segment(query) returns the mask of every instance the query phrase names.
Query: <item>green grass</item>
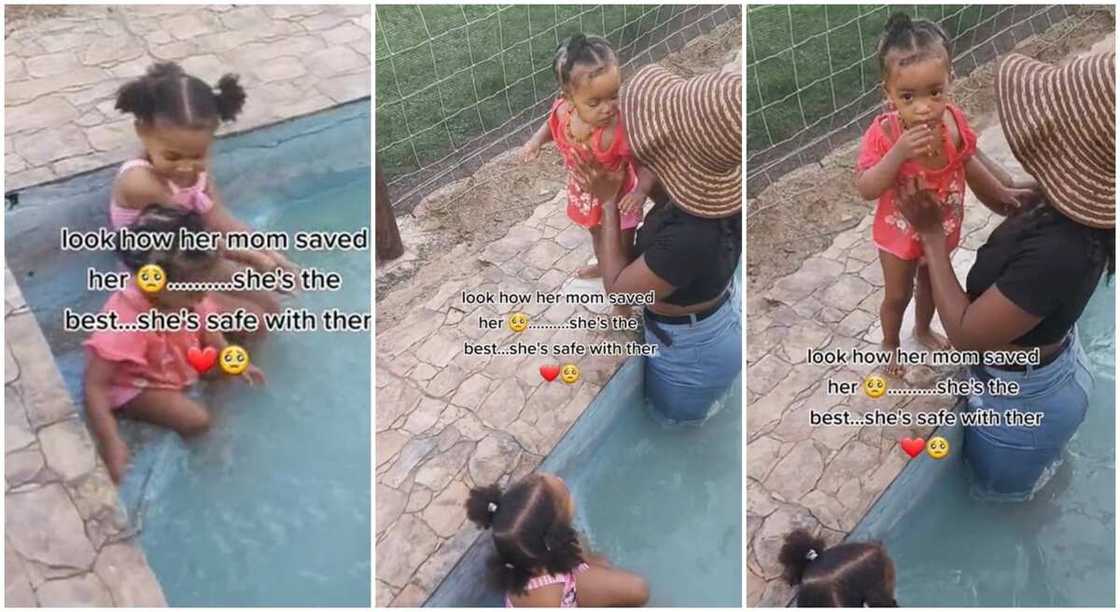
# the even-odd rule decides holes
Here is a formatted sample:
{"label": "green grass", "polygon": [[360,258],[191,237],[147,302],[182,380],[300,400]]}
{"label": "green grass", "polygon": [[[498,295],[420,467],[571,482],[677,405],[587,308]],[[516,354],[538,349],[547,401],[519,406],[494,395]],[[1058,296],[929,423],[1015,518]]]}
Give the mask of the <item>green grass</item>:
{"label": "green grass", "polygon": [[[893,12],[903,9],[912,16],[940,21],[954,41],[1007,7],[991,5],[978,6],[948,5],[919,6],[843,5],[777,6],[748,6],[747,18],[747,103],[748,155],[791,138],[800,130],[829,115],[879,85],[879,69],[875,50],[886,21]],[[956,53],[968,51],[957,44]]]}
{"label": "green grass", "polygon": [[386,5],[377,7],[375,32],[377,155],[388,180],[440,160],[476,136],[494,128],[535,103],[557,94],[550,60],[560,39],[579,32],[604,36],[618,50],[669,19],[684,7],[666,6],[478,5],[448,6]]}

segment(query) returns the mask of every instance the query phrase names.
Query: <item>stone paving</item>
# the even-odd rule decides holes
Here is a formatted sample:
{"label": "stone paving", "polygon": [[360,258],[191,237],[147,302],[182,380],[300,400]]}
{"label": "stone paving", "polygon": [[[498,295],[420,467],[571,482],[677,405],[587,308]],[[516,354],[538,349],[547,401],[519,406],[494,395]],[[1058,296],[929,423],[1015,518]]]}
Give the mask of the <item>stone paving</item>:
{"label": "stone paving", "polygon": [[9,270],[5,274],[6,379],[5,384],[5,605],[14,607],[47,606],[165,606],[164,596],[139,547],[107,471],[98,456],[92,438],[74,408],[56,368],[49,347]]}
{"label": "stone paving", "polygon": [[[589,235],[565,217],[562,193],[535,208],[529,218],[511,227],[506,235],[475,254],[461,244],[446,257],[458,263],[450,273],[432,272],[442,266],[426,266],[410,283],[412,296],[391,295],[392,302],[419,304],[401,321],[383,328],[379,319],[377,343],[376,454],[376,606],[420,606],[480,532],[466,520],[463,505],[470,487],[514,480],[532,471],[580,415],[624,359],[620,357],[477,356],[464,354],[464,342],[529,343],[595,343],[605,340],[628,341],[624,332],[595,332],[531,328],[517,335],[504,326],[504,315],[519,310],[529,314],[532,324],[558,324],[578,315],[606,314],[609,307],[533,303],[518,307],[463,304],[461,291],[586,293],[597,291],[601,281],[574,281],[573,271],[593,258]],[[544,381],[538,370],[541,364],[574,361],[581,368],[581,379],[573,385]],[[503,316],[501,329],[481,329],[479,318]],[[379,302],[378,313],[395,310]]]}
{"label": "stone paving", "polygon": [[158,61],[178,61],[186,71],[212,84],[229,71],[240,75],[248,96],[242,116],[219,133],[240,131],[305,114],[370,95],[370,5],[258,6],[211,5],[138,6],[67,6],[64,15],[28,24],[6,35],[6,87],[5,170],[7,191],[120,162],[137,152],[132,120],[114,109],[116,89],[128,80],[142,75],[149,65]]}
{"label": "stone paving", "polygon": [[[812,427],[807,412],[848,410],[861,415],[874,408],[883,411],[932,412],[955,405],[953,397],[880,397],[828,395],[825,380],[860,381],[871,369],[806,364],[808,349],[854,348],[877,349],[882,339],[878,311],[883,295],[883,279],[877,252],[870,239],[873,214],[868,214],[858,226],[839,234],[828,249],[806,260],[797,272],[779,280],[764,294],[749,296],[747,328],[748,445],[747,470],[748,606],[785,606],[794,592],[782,579],[778,555],[785,533],[800,526],[822,534],[831,546],[844,539],[910,459],[898,448],[901,437],[928,436],[931,427]],[[975,251],[1003,218],[990,212],[969,192],[961,245],[951,259],[961,280],[975,260]],[[1009,170],[1023,175],[1007,145],[997,121],[980,133],[980,149]],[[928,388],[933,380],[952,374],[951,370],[935,371],[928,366],[910,366],[905,383],[914,388]],[[913,304],[903,323],[903,347],[914,351],[920,348],[908,336],[913,328]],[[943,331],[935,315],[935,330]]]}

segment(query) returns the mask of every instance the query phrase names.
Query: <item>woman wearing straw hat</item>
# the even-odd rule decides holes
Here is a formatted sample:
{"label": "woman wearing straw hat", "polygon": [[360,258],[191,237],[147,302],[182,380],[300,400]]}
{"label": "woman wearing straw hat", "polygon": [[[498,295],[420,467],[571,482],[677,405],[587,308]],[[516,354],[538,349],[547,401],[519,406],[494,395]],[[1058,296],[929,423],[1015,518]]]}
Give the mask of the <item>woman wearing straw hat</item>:
{"label": "woman wearing straw hat", "polygon": [[1114,274],[1115,164],[1115,53],[1081,58],[1060,69],[1017,54],[1007,56],[998,67],[996,89],[998,112],[1010,149],[1026,171],[1039,183],[1043,195],[1037,205],[1003,221],[982,245],[962,289],[953,271],[940,227],[939,208],[931,195],[912,185],[902,190],[901,209],[921,236],[937,311],[951,343],[960,350],[1030,352],[1037,350],[1038,364],[972,367],[972,377],[984,381],[996,378],[1019,383],[1019,395],[976,394],[969,397],[969,410],[987,409],[1003,415],[1013,409],[1023,413],[1043,413],[1038,427],[1001,425],[965,428],[964,455],[974,472],[974,491],[986,497],[1007,500],[1027,500],[1043,486],[1060,462],[1063,448],[1084,419],[1093,382],[1074,326],[1105,272]]}
{"label": "woman wearing straw hat", "polygon": [[610,294],[655,292],[656,301],[644,309],[646,340],[658,346],[656,356],[644,360],[645,394],[659,414],[672,422],[698,423],[706,419],[741,369],[741,310],[738,284],[734,279],[742,249],[741,226],[741,73],[725,71],[684,79],[657,65],[642,67],[628,82],[621,93],[621,111],[633,154],[657,175],[659,187],[650,195],[655,203],[636,234],[636,259],[628,262],[617,226],[617,204],[612,199],[623,176],[590,166],[578,169],[586,186],[604,202],[604,219],[596,250],[600,253],[604,288]]}

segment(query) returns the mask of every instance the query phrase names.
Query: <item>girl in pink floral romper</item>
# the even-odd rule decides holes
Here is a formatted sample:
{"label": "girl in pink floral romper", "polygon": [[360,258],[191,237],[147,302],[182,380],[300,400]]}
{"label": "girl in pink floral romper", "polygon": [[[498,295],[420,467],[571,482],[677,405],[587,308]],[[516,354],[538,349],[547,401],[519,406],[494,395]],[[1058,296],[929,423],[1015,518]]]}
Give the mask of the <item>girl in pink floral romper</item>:
{"label": "girl in pink floral romper", "polygon": [[[984,205],[1001,215],[1015,214],[1030,200],[1038,197],[1037,184],[1019,183],[977,151],[977,137],[962,111],[948,101],[952,61],[949,38],[940,26],[928,20],[912,20],[905,12],[891,15],[879,44],[878,54],[888,110],[874,119],[862,139],[857,165],[856,188],[865,199],[878,201],[872,232],[883,270],[885,293],[880,312],[884,349],[893,352],[898,348],[901,323],[912,294],[916,293],[915,339],[932,350],[950,349],[947,339],[931,330],[934,305],[930,279],[921,259],[923,251],[919,238],[895,204],[899,186],[915,187],[934,193],[942,205],[943,229],[950,251],[960,243],[966,183]],[[886,373],[901,376],[904,369],[893,359]]]}

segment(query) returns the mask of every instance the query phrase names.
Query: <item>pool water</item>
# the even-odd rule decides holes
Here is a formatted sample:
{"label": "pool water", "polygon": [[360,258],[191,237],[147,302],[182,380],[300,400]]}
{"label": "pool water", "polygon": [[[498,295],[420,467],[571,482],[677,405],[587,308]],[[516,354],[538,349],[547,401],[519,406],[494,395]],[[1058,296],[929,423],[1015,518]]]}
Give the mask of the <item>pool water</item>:
{"label": "pool water", "polygon": [[[185,444],[174,432],[124,421],[121,427],[132,451],[132,465],[121,486],[121,497],[141,535],[142,546],[171,606],[368,606],[370,602],[370,332],[276,332],[247,348],[268,379],[264,386],[254,388],[237,381],[203,382],[200,395],[213,414],[212,431]],[[213,167],[230,211],[256,229],[350,231],[370,226],[369,105],[367,101],[217,142]],[[47,337],[76,403],[81,407],[82,335],[59,330],[62,307],[97,311],[108,294],[84,291],[85,268],[116,269],[108,254],[59,254],[56,247],[59,224],[90,229],[103,221],[112,170],[21,194],[21,204],[8,214],[9,261]],[[310,292],[287,299],[284,305],[316,313],[332,307],[345,312],[369,312],[371,303],[370,256],[370,251],[287,252],[298,265],[341,273],[344,286],[337,292]],[[67,199],[91,209],[39,227]],[[40,231],[55,249],[35,255],[36,243],[20,233],[19,226]]]}
{"label": "pool water", "polygon": [[1021,505],[977,501],[969,495],[966,466],[958,460],[928,483],[913,507],[882,536],[897,569],[897,599],[902,606],[1078,606],[1113,607],[1115,597],[1114,502],[1115,344],[1114,319],[1115,287],[1102,285],[1090,302],[1079,323],[1080,338],[1096,381],[1085,421],[1067,447],[1064,465],[1034,499]]}
{"label": "pool water", "polygon": [[590,459],[563,476],[577,501],[577,527],[587,536],[593,551],[604,555],[615,565],[645,576],[650,586],[650,607],[739,607],[741,599],[741,491],[742,402],[741,375],[732,384],[721,411],[699,428],[668,428],[657,423],[634,404],[617,407],[621,415],[603,431],[603,442]]}

